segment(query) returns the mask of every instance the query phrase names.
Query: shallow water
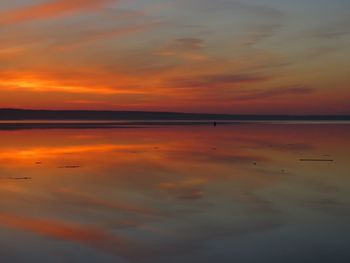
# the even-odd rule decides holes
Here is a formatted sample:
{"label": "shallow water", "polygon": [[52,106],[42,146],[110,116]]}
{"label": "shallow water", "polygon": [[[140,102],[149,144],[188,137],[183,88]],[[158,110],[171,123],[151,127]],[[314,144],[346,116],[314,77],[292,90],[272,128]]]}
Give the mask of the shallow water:
{"label": "shallow water", "polygon": [[[116,129],[65,129],[0,131],[0,263],[35,262],[177,262],[181,263],[194,262],[350,262],[350,128],[348,124],[280,124],[248,123],[214,127],[210,126],[170,126]],[[320,161],[301,161],[299,159],[316,159]]]}

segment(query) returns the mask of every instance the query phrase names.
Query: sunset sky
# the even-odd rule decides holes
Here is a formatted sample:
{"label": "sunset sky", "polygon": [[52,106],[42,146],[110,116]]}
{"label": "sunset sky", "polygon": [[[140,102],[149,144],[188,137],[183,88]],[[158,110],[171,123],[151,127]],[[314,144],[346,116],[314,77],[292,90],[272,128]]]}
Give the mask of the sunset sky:
{"label": "sunset sky", "polygon": [[169,0],[13,0],[0,2],[0,108],[135,110],[232,113],[320,114],[350,114],[350,0],[344,0]]}

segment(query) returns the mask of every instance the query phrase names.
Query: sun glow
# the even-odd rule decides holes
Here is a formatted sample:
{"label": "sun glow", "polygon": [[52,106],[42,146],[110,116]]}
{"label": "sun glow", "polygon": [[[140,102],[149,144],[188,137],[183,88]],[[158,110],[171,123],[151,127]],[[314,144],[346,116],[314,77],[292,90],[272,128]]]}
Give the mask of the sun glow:
{"label": "sun glow", "polygon": [[1,85],[5,88],[12,90],[25,90],[35,92],[54,92],[77,93],[86,93],[107,95],[110,94],[128,94],[131,92],[127,90],[115,89],[107,87],[97,86],[99,87],[87,87],[76,85],[70,85],[62,84],[56,81],[52,80],[25,79],[14,79],[12,80],[6,80],[2,81]]}

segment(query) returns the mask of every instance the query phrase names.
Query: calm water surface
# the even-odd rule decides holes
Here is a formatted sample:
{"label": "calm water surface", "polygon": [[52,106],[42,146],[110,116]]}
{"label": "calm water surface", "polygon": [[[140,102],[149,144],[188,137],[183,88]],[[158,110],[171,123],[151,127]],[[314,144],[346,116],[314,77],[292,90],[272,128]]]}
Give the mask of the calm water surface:
{"label": "calm water surface", "polygon": [[[126,262],[179,263],[206,262],[211,263],[254,262],[350,262],[350,124],[265,124],[261,123],[218,126],[192,126],[146,127],[115,129],[80,129],[22,130],[0,131],[0,263],[35,262],[101,262],[112,263]],[[329,161],[300,161],[300,159],[313,159]]]}

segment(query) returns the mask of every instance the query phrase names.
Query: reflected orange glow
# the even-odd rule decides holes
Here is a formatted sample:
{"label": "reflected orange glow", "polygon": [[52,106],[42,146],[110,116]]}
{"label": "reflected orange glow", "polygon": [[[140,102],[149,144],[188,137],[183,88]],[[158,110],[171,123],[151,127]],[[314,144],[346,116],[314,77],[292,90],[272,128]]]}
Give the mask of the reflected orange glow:
{"label": "reflected orange glow", "polygon": [[[103,253],[136,262],[146,255],[153,262],[163,262],[164,255],[184,255],[187,249],[222,240],[223,235],[230,242],[238,236],[250,233],[266,235],[276,228],[288,229],[288,220],[283,219],[291,212],[290,207],[296,207],[303,212],[292,214],[302,223],[305,218],[304,213],[309,213],[306,225],[310,217],[319,219],[321,211],[330,211],[337,222],[344,213],[350,184],[348,174],[349,125],[343,124],[249,124],[206,126],[181,126],[116,129],[28,130],[0,131],[0,226],[4,232],[21,236],[25,233],[31,233],[38,243],[43,242],[49,246],[56,246],[41,237],[61,240],[64,248],[76,244],[93,249],[97,256]],[[320,158],[335,159],[330,163],[302,163],[299,158]]]}
{"label": "reflected orange glow", "polygon": [[127,150],[138,149],[142,149],[142,145],[134,145],[136,146],[130,145],[105,145],[100,145],[78,146],[74,146],[51,148],[38,148],[18,150],[9,150],[9,152],[4,152],[0,154],[1,158],[6,159],[13,159],[18,160],[22,159],[49,158],[57,157],[60,155],[69,154],[90,153],[88,152],[101,153],[106,153],[110,151],[117,150]]}
{"label": "reflected orange glow", "polygon": [[84,227],[77,224],[62,221],[32,218],[9,214],[0,213],[0,225],[6,226],[8,227],[31,232],[36,234],[58,239],[75,242],[90,246],[94,248],[105,250],[111,252],[111,251],[127,258],[133,258],[137,257],[132,250],[138,247],[136,245],[124,238],[113,235],[103,230],[90,227]]}

